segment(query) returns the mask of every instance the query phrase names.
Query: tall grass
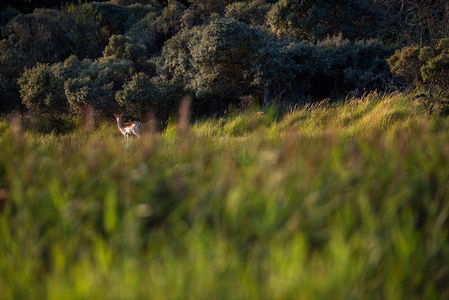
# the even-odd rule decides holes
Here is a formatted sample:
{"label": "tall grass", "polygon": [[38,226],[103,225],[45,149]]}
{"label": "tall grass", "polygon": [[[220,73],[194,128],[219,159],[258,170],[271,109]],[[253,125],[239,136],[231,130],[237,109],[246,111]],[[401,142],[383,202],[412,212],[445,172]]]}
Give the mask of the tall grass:
{"label": "tall grass", "polygon": [[143,125],[141,139],[124,140],[114,124],[103,124],[98,130],[87,132],[81,129],[66,135],[41,135],[22,131],[17,121],[0,123],[0,299],[336,299],[349,298],[428,299],[449,297],[449,245],[448,240],[449,190],[449,122],[447,118],[428,118],[408,96],[384,96],[372,94],[343,104],[323,104],[292,109],[280,118],[276,108],[197,122],[179,131],[174,124],[158,135],[146,134]]}

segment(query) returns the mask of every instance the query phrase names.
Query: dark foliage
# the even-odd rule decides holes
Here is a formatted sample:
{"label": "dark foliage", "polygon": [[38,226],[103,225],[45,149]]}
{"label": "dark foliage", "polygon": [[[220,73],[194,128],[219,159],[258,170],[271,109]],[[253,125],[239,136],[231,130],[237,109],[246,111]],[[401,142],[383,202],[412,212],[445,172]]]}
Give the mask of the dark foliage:
{"label": "dark foliage", "polygon": [[426,89],[426,93],[418,95],[415,99],[421,102],[429,115],[437,108],[440,114],[448,115],[449,111],[449,37],[439,41],[436,47],[407,47],[396,51],[394,55],[387,60],[393,74],[397,76],[408,84],[416,89],[422,86]]}
{"label": "dark foliage", "polygon": [[[175,109],[184,91],[195,95],[194,108],[198,114],[210,114],[227,109],[230,104],[238,105],[243,97],[251,97],[254,103],[267,104],[274,101],[296,103],[305,97],[327,97],[355,90],[384,89],[391,75],[384,59],[393,54],[388,50],[400,45],[408,46],[396,56],[398,61],[391,70],[410,84],[427,83],[446,58],[436,48],[439,40],[447,35],[447,4],[439,0],[426,2],[410,0],[400,2],[388,0],[319,1],[299,0],[213,0],[158,1],[154,0],[115,0],[110,1],[45,1],[20,1],[3,5],[0,15],[2,38],[0,45],[0,114],[20,108],[61,111],[60,104],[65,101],[64,109],[72,113],[80,113],[85,105],[91,105],[107,114],[120,107],[135,116],[142,115],[151,107],[160,109],[162,116]],[[424,44],[432,46],[438,56],[431,63],[420,58]],[[72,55],[78,61],[68,74],[64,66],[73,61]],[[31,84],[36,91],[24,95],[25,87]],[[443,81],[431,79],[433,86],[444,87]],[[147,91],[153,97],[141,103],[135,99],[147,99],[143,91]],[[421,68],[426,64],[428,73],[424,77]],[[62,86],[64,91],[55,94],[54,88]],[[61,94],[64,101],[52,101]],[[131,91],[134,86],[142,91]]]}

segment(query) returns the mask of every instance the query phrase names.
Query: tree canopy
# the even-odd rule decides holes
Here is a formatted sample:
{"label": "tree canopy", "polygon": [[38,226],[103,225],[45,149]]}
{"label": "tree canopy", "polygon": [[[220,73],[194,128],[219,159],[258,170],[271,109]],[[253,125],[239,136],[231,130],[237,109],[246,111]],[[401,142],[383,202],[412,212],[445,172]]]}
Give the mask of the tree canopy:
{"label": "tree canopy", "polygon": [[[383,88],[397,75],[411,84],[423,83],[434,77],[445,64],[447,54],[437,46],[449,35],[447,23],[449,16],[448,4],[441,0],[431,1],[353,0],[349,1],[309,0],[187,0],[183,1],[129,0],[46,2],[28,1],[8,2],[1,7],[0,19],[2,28],[0,46],[0,113],[7,113],[14,109],[50,111],[78,114],[85,105],[93,105],[101,114],[110,114],[117,109],[125,109],[129,114],[138,115],[150,109],[161,109],[166,116],[171,107],[176,110],[176,99],[187,93],[194,95],[196,107],[202,106],[201,113],[214,113],[225,110],[228,105],[239,103],[243,97],[250,97],[260,104],[273,102],[296,103],[311,96],[326,97],[356,90]],[[402,46],[390,59],[388,68],[386,59]],[[447,86],[438,80],[440,89]]]}

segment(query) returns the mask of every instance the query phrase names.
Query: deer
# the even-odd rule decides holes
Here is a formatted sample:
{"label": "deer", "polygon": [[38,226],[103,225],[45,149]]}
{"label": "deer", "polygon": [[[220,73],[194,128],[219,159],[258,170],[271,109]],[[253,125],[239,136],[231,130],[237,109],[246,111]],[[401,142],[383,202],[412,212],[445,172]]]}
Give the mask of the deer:
{"label": "deer", "polygon": [[140,138],[139,130],[141,125],[141,123],[137,121],[135,121],[127,123],[122,123],[122,118],[123,114],[113,114],[116,118],[118,127],[122,134],[128,139],[128,135],[132,133],[133,134]]}

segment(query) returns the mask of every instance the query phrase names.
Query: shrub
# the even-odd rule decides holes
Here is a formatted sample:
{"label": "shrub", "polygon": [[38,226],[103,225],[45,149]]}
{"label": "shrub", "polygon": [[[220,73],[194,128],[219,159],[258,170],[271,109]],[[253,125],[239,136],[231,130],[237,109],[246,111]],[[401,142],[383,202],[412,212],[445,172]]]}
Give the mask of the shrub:
{"label": "shrub", "polygon": [[155,10],[149,13],[133,25],[126,34],[127,36],[131,37],[134,42],[146,46],[148,55],[159,55],[162,48],[166,40],[170,38],[179,32],[183,26],[183,18],[186,13],[186,6],[176,1],[170,1],[166,7]]}
{"label": "shrub", "polygon": [[76,5],[72,4],[67,6],[65,13],[70,21],[61,24],[69,37],[73,45],[72,54],[80,58],[96,58],[101,56],[101,49],[105,46],[103,42],[105,39],[105,34],[100,29],[100,18],[96,9],[89,3],[80,3]]}
{"label": "shrub", "polygon": [[156,92],[155,88],[151,82],[149,76],[143,73],[140,73],[133,75],[131,79],[124,85],[122,90],[118,91],[115,96],[117,103],[124,107],[127,113],[137,118],[141,118],[152,109],[154,110],[156,107]]}
{"label": "shrub", "polygon": [[327,39],[317,44],[325,50],[322,52],[328,59],[328,70],[325,72],[329,80],[334,86],[334,92],[345,92],[349,90],[360,89],[358,90],[376,88],[384,86],[389,76],[388,64],[384,60],[391,54],[389,49],[380,43],[373,40],[367,41],[358,41],[354,42],[345,39],[341,35]]}
{"label": "shrub", "polygon": [[94,10],[97,11],[100,22],[100,26],[103,27],[103,30],[108,32],[109,35],[116,34],[124,34],[130,27],[134,23],[138,21],[138,18],[136,18],[129,7],[119,5],[111,3],[105,3],[93,2],[91,4]]}
{"label": "shrub", "polygon": [[309,94],[323,96],[327,96],[332,93],[342,93],[349,90],[377,88],[388,80],[389,73],[385,59],[390,53],[389,49],[374,41],[351,42],[340,35],[315,44],[296,42],[290,43],[276,40],[269,32],[234,20],[218,19],[206,25],[182,32],[169,40],[163,48],[164,72],[169,78],[182,81],[188,90],[193,91],[200,100],[213,102],[216,108],[238,102],[239,97],[252,94],[257,100],[262,98],[266,104],[288,98],[297,100],[299,95]]}
{"label": "shrub", "polygon": [[161,38],[165,40],[171,37],[180,31],[181,27],[181,22],[182,16],[187,7],[177,1],[169,1],[168,5],[163,9],[162,14],[158,18],[155,23],[156,29]]}
{"label": "shrub", "polygon": [[[411,46],[400,49],[395,51],[394,55],[387,59],[389,65],[392,73],[403,78],[407,82],[415,87],[419,85],[422,81],[420,69],[424,65],[425,61],[420,54],[420,48],[415,46]],[[423,54],[427,54],[429,50],[425,49]]]}
{"label": "shrub", "polygon": [[7,38],[12,48],[25,52],[32,65],[38,62],[43,63],[51,63],[63,60],[72,54],[71,47],[73,44],[64,28],[68,26],[64,25],[70,21],[67,16],[57,10],[47,9],[39,9],[30,14],[20,14],[13,18],[4,28],[4,34]]}
{"label": "shrub", "polygon": [[[428,56],[424,57],[427,61],[427,62],[421,69],[422,76],[424,81],[432,85],[436,85],[440,88],[446,92],[449,92],[449,38],[440,41],[435,50],[436,50],[437,55],[426,55]],[[426,47],[421,50],[427,49]],[[426,51],[431,52],[433,53],[433,51]]]}
{"label": "shrub", "polygon": [[80,60],[74,56],[61,63],[51,65],[47,64],[39,64],[35,67],[31,69],[27,69],[22,77],[19,81],[21,98],[24,104],[28,107],[55,113],[65,111],[69,108],[72,113],[79,114],[88,106],[92,107],[103,114],[111,114],[118,106],[115,100],[115,96],[116,92],[121,90],[125,83],[129,81],[134,73],[134,65],[132,61],[110,57],[105,57],[94,61],[88,60]]}
{"label": "shrub", "polygon": [[217,14],[221,16],[223,15],[224,11],[224,0],[188,0],[191,4],[191,6],[201,14],[205,16],[209,16],[212,14]]}
{"label": "shrub", "polygon": [[65,92],[72,112],[79,113],[83,111],[88,106],[92,107],[103,114],[110,115],[116,110],[118,106],[115,100],[115,93],[122,89],[123,85],[130,79],[133,73],[133,64],[130,60],[117,59],[110,57],[106,58],[102,58],[91,63],[86,70],[77,77],[69,79],[65,82]]}
{"label": "shrub", "polygon": [[340,35],[322,41],[314,45],[309,43],[295,42],[283,46],[282,54],[290,60],[291,64],[283,64],[289,66],[284,72],[291,72],[293,78],[290,82],[289,87],[289,93],[292,98],[297,99],[309,95],[322,97],[326,97],[332,94],[338,94],[357,89],[374,89],[384,85],[389,76],[388,67],[385,61],[391,51],[378,42],[372,41],[363,41],[353,42],[345,39]]}
{"label": "shrub", "polygon": [[114,35],[109,38],[109,43],[104,50],[103,55],[105,58],[108,57],[116,59],[128,60],[132,62],[137,72],[144,72],[153,75],[154,71],[154,66],[146,56],[146,50],[145,46],[133,43],[130,37],[119,35]]}
{"label": "shrub", "polygon": [[27,119],[25,123],[25,128],[41,132],[48,133],[53,132],[57,133],[66,132],[73,128],[73,123],[65,116],[68,106],[67,99],[64,93],[64,77],[59,73],[54,71],[59,68],[59,64],[52,65],[46,64],[38,64],[30,69],[26,68],[22,76],[18,81],[22,103],[28,108]]}
{"label": "shrub", "polygon": [[4,39],[0,41],[0,114],[4,113],[8,113],[20,107],[20,98],[18,80],[22,75],[24,69],[29,63],[25,52],[11,48],[8,40]]}
{"label": "shrub", "polygon": [[336,0],[338,1],[318,0],[279,0],[271,9],[267,15],[267,22],[273,32],[280,37],[291,37],[303,40],[315,41],[323,39],[328,36],[333,36],[341,33],[345,38],[358,39],[365,38],[368,34],[378,30],[379,22],[378,13],[368,0],[354,1]]}
{"label": "shrub", "polygon": [[233,18],[241,22],[251,25],[264,25],[267,12],[271,9],[271,5],[264,0],[254,0],[249,2],[245,1],[235,2],[226,6],[225,11],[225,16],[228,17]]}
{"label": "shrub", "polygon": [[194,91],[199,98],[208,99],[217,103],[221,102],[228,103],[235,102],[241,96],[249,94],[255,90],[260,90],[273,76],[272,72],[276,72],[276,64],[279,64],[279,49],[274,41],[271,41],[267,35],[259,29],[234,20],[224,19],[217,19],[207,25],[187,31],[182,32],[168,41],[161,52],[165,61],[164,71],[170,78],[182,80],[188,89]]}
{"label": "shrub", "polygon": [[149,13],[143,18],[137,22],[127,31],[125,35],[131,38],[132,41],[138,44],[146,47],[147,54],[150,56],[155,54],[159,52],[162,47],[162,43],[158,34],[155,23],[158,17],[158,14],[154,12]]}
{"label": "shrub", "polygon": [[125,59],[133,61],[139,59],[145,55],[145,47],[143,46],[132,44],[131,38],[125,36],[119,35],[112,35],[109,40],[109,43],[106,47],[103,53],[103,57],[113,57],[119,59]]}
{"label": "shrub", "polygon": [[[157,101],[154,104],[155,113],[158,120],[163,122],[167,121],[171,113],[177,110],[179,104],[183,96],[185,96],[186,92],[184,85],[180,81],[174,80],[169,80],[163,76],[156,76],[151,78],[151,83],[154,87]],[[195,110],[195,107],[192,108]]]}
{"label": "shrub", "polygon": [[30,109],[36,109],[48,112],[49,111],[57,111],[55,112],[64,111],[67,107],[67,102],[64,94],[64,90],[63,86],[64,78],[58,77],[54,72],[54,68],[48,64],[42,64],[38,63],[36,66],[30,69],[26,68],[22,76],[19,80],[20,92],[23,104]]}
{"label": "shrub", "polygon": [[95,98],[96,95],[93,90],[93,85],[92,81],[89,76],[82,78],[69,78],[64,84],[65,94],[70,105],[72,112],[75,112],[77,114],[81,114],[84,109],[90,105],[94,105],[93,101],[99,98]]}
{"label": "shrub", "polygon": [[439,112],[444,114],[448,111],[449,103],[449,38],[440,40],[436,47],[406,47],[396,51],[394,55],[387,60],[393,74],[401,78],[416,88],[419,84],[423,84],[428,94],[419,95],[419,99],[424,105],[428,114],[432,113],[435,107],[439,107]]}

